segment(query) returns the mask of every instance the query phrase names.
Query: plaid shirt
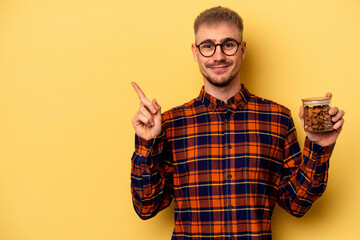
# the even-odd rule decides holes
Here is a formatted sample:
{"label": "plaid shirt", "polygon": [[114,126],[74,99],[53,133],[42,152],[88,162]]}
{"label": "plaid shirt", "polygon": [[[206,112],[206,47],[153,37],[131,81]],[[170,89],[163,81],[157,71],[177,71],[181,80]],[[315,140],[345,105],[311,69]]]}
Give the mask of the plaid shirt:
{"label": "plaid shirt", "polygon": [[203,87],[199,96],[186,104],[163,113],[163,134],[157,138],[147,141],[136,136],[135,152],[132,159],[131,187],[134,207],[138,215],[143,219],[151,218],[169,205],[174,197],[175,207],[175,224],[172,239],[200,239],[204,240],[217,239],[271,239],[270,221],[276,202],[290,214],[300,217],[309,209],[314,201],[321,196],[326,187],[329,160],[334,146],[322,147],[306,138],[302,154],[299,146],[293,121],[289,109],[276,103],[253,95],[242,85],[241,91],[225,103],[206,93]]}

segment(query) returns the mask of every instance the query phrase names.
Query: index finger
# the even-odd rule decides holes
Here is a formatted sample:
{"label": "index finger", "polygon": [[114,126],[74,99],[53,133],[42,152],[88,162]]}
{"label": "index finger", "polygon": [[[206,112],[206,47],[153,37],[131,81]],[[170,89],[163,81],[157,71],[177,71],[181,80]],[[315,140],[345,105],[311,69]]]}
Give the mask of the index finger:
{"label": "index finger", "polygon": [[135,82],[131,82],[131,84],[136,92],[140,100],[146,99],[146,97],[142,90],[140,88]]}

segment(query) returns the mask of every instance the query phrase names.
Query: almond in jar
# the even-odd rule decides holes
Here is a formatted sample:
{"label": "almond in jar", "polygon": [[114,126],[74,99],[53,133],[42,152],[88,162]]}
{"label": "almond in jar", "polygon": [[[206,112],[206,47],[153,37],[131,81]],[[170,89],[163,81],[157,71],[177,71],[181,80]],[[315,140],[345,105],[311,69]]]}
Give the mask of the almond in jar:
{"label": "almond in jar", "polygon": [[333,125],[330,114],[329,115],[331,97],[316,97],[312,98],[308,98],[302,99],[303,104],[304,108],[304,127],[305,131],[312,132],[325,132],[333,130]]}

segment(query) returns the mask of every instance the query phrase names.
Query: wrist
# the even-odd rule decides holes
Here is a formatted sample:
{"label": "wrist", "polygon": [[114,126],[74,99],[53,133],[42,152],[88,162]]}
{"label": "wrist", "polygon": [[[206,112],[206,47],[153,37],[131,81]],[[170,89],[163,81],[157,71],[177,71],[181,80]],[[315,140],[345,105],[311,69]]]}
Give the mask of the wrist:
{"label": "wrist", "polygon": [[139,155],[146,157],[150,155],[154,155],[161,151],[162,149],[163,138],[165,134],[162,132],[158,137],[152,138],[148,140],[141,137],[136,134],[135,135],[135,152]]}

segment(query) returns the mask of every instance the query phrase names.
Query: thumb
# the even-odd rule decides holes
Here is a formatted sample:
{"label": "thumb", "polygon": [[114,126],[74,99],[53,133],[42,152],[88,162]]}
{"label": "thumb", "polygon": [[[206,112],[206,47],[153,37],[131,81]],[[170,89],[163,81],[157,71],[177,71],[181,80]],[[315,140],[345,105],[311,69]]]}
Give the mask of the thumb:
{"label": "thumb", "polygon": [[300,106],[300,109],[299,116],[303,126],[304,128],[304,107],[302,106]]}

